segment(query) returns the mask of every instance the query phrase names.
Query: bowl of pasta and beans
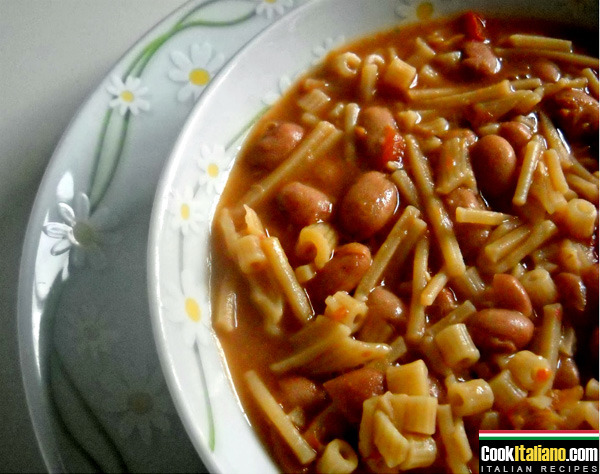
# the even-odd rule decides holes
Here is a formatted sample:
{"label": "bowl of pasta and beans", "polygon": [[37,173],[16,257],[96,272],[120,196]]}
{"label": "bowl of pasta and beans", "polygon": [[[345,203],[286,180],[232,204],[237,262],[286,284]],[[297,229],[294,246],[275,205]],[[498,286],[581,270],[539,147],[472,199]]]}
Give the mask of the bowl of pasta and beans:
{"label": "bowl of pasta and beans", "polygon": [[[157,195],[150,263],[157,343],[175,400],[192,438],[209,467],[215,471],[292,472],[478,472],[478,430],[598,430],[598,72],[597,29],[585,23],[586,12],[566,23],[559,6],[537,4],[525,15],[516,4],[375,2],[365,11],[365,2],[313,1],[288,14],[246,47],[200,101],[178,142]],[[193,187],[193,206],[208,208],[205,231],[176,236],[163,225],[171,197],[194,181],[191,159],[209,145],[223,150],[223,187],[208,195]],[[181,279],[183,310],[198,316],[196,326],[172,326],[167,280]],[[284,76],[290,85],[267,108],[263,99]],[[343,35],[344,39],[314,62],[315,37],[330,45]],[[182,328],[195,334],[191,348],[177,343]],[[328,19],[336,12],[347,21],[332,24]],[[272,53],[268,63],[259,57],[266,50]]]}

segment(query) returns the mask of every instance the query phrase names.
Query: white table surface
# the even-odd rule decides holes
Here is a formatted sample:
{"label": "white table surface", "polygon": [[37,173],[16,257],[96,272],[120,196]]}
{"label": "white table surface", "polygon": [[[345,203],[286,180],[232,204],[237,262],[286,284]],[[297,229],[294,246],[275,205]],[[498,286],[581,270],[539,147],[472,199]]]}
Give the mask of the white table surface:
{"label": "white table surface", "polygon": [[182,4],[185,0],[0,0],[0,287],[0,472],[45,472],[26,407],[19,365],[17,337],[16,306],[17,278],[22,242],[28,217],[39,181],[57,143],[80,104],[105,75],[113,64],[138,38],[167,14]]}

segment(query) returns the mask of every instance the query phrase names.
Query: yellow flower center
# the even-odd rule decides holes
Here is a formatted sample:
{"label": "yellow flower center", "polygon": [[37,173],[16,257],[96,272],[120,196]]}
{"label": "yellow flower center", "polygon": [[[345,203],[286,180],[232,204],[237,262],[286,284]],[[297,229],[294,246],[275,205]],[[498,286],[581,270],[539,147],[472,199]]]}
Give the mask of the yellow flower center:
{"label": "yellow flower center", "polygon": [[270,3],[272,4],[277,2],[277,0],[265,0],[266,3]]}
{"label": "yellow flower center", "polygon": [[182,219],[187,220],[189,219],[190,215],[190,209],[189,205],[184,203],[181,206],[180,212]]}
{"label": "yellow flower center", "polygon": [[123,101],[129,103],[133,102],[135,97],[133,93],[131,91],[127,90],[121,92],[120,96]]}
{"label": "yellow flower center", "polygon": [[127,400],[127,404],[130,411],[138,415],[143,415],[149,413],[153,408],[154,403],[152,397],[148,393],[142,392],[135,392],[130,394]]}
{"label": "yellow flower center", "polygon": [[432,3],[428,2],[422,2],[417,6],[416,13],[418,19],[421,20],[425,20],[431,17],[433,13],[434,9]]}
{"label": "yellow flower center", "polygon": [[189,74],[189,81],[193,84],[199,86],[203,86],[207,84],[211,78],[210,74],[207,70],[203,69],[193,69]]}
{"label": "yellow flower center", "polygon": [[201,315],[201,311],[199,306],[195,299],[191,298],[186,298],[185,303],[185,309],[186,313],[190,319],[194,322],[199,322]]}
{"label": "yellow flower center", "polygon": [[212,178],[216,178],[217,177],[219,173],[219,169],[218,165],[214,163],[210,163],[207,167],[207,172],[208,176]]}

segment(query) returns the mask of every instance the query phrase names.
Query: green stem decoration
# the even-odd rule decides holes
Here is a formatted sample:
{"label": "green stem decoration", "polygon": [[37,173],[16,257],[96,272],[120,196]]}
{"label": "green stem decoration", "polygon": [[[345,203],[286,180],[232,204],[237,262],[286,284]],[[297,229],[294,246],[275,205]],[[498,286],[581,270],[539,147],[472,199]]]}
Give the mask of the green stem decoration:
{"label": "green stem decoration", "polygon": [[[91,175],[89,189],[91,212],[95,210],[107,191],[112,181],[125,146],[130,116],[129,111],[123,116],[109,108],[105,115],[95,154],[95,167]],[[130,76],[140,77],[150,61],[165,43],[182,31],[196,27],[214,27],[231,26],[244,22],[256,15],[254,2],[240,2],[247,3],[246,10],[242,15],[230,19],[218,20],[195,19],[197,15],[220,0],[209,0],[189,12],[176,22],[170,30],[149,42],[135,57],[122,75],[123,83]]]}
{"label": "green stem decoration", "polygon": [[216,443],[215,428],[214,417],[208,389],[208,385],[206,376],[203,365],[199,346],[197,340],[194,344],[194,351],[198,360],[198,364],[200,368],[200,373],[204,395],[206,402],[206,407],[208,427],[208,445],[211,452],[214,452]]}

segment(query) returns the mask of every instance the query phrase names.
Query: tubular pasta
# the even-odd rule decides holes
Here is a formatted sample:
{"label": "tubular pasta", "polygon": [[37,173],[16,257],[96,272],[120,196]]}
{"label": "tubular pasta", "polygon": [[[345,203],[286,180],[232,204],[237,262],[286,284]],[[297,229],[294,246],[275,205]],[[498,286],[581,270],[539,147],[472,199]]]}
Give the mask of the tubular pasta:
{"label": "tubular pasta", "polygon": [[254,371],[248,371],[244,375],[248,387],[255,401],[265,415],[275,427],[297,457],[301,464],[307,464],[311,462],[316,458],[316,454],[287,416],[270,392]]}
{"label": "tubular pasta", "polygon": [[406,135],[408,161],[409,161],[416,184],[421,195],[421,199],[424,204],[426,214],[433,228],[433,232],[436,237],[444,259],[446,270],[450,276],[457,275],[465,271],[465,266],[461,251],[452,228],[452,223],[440,199],[434,193],[434,187],[429,166],[421,152],[417,143],[413,136]]}
{"label": "tubular pasta", "polygon": [[451,325],[464,322],[470,315],[476,312],[475,306],[468,299],[466,301],[450,312],[436,323],[429,327],[428,332],[433,335],[435,335],[443,329]]}
{"label": "tubular pasta", "polygon": [[417,217],[421,214],[414,206],[408,206],[404,211],[377,252],[369,269],[365,274],[359,283],[355,291],[354,296],[358,299],[365,299],[373,288],[377,285],[382,274],[392,257],[396,254],[395,260],[401,266],[408,254],[420,236],[425,230],[426,224]]}
{"label": "tubular pasta", "polygon": [[448,281],[448,276],[444,271],[440,271],[427,283],[420,296],[420,303],[425,307],[432,305],[439,294],[443,289]]}
{"label": "tubular pasta", "polygon": [[331,98],[320,89],[316,88],[311,90],[299,99],[298,98],[297,104],[306,112],[317,115],[322,112],[331,100]]}
{"label": "tubular pasta", "polygon": [[582,71],[584,76],[588,82],[588,87],[595,96],[597,100],[599,96],[599,79],[591,68],[587,68]]}
{"label": "tubular pasta", "polygon": [[448,399],[452,407],[453,412],[458,416],[468,416],[480,413],[485,412],[492,408],[494,401],[494,395],[490,386],[484,379],[476,379],[463,382],[456,382],[448,384]]}
{"label": "tubular pasta", "polygon": [[525,203],[529,189],[531,186],[535,169],[543,151],[543,143],[542,139],[539,135],[535,135],[527,145],[524,153],[523,164],[518,179],[516,190],[512,202],[516,205],[521,206]]}
{"label": "tubular pasta", "polygon": [[409,342],[414,342],[423,336],[425,329],[425,307],[420,300],[420,296],[427,284],[429,277],[428,269],[429,247],[429,242],[426,236],[417,243],[414,256],[412,285],[412,295],[409,314],[407,323],[406,338]]}
{"label": "tubular pasta", "polygon": [[311,319],[313,315],[312,307],[304,290],[300,285],[280,243],[278,238],[274,237],[266,237],[261,242],[261,247],[265,254],[271,266],[272,271],[274,275],[289,303],[293,313],[300,322],[305,323]]}
{"label": "tubular pasta", "polygon": [[504,370],[488,382],[493,392],[494,396],[494,407],[502,411],[508,411],[518,403],[527,397],[527,392],[520,388],[513,379],[509,370]]}
{"label": "tubular pasta", "polygon": [[417,189],[405,170],[403,169],[399,169],[394,171],[391,177],[393,182],[397,185],[399,191],[402,198],[411,206],[418,208],[420,207],[420,200]]}
{"label": "tubular pasta", "polygon": [[503,80],[501,82],[481,88],[439,97],[418,101],[413,107],[436,108],[453,108],[486,101],[503,97],[511,94],[510,84],[508,80]]}
{"label": "tubular pasta", "polygon": [[568,52],[558,51],[547,49],[519,48],[494,48],[494,52],[501,57],[508,57],[516,55],[525,56],[529,58],[536,57],[541,57],[557,61],[564,62],[577,66],[593,68],[597,70],[599,66],[598,58],[594,58],[590,56]]}
{"label": "tubular pasta", "polygon": [[358,466],[358,458],[353,448],[345,441],[341,439],[334,439],[328,443],[316,464],[317,473],[322,474],[328,474],[332,473],[341,474],[351,474]]}
{"label": "tubular pasta", "polygon": [[509,41],[512,46],[517,47],[541,49],[568,52],[572,52],[572,41],[543,36],[526,34],[514,34],[509,37]]}
{"label": "tubular pasta", "polygon": [[437,422],[442,441],[445,447],[447,463],[452,473],[457,474],[467,474],[471,472],[467,464],[473,456],[467,439],[464,430],[464,425],[461,418],[457,422],[453,418],[450,405],[445,405],[438,405],[437,410]]}
{"label": "tubular pasta", "polygon": [[388,85],[402,91],[409,89],[416,76],[416,68],[396,56],[389,65],[383,77],[383,82]]}
{"label": "tubular pasta", "polygon": [[435,342],[446,364],[453,369],[459,369],[469,367],[479,360],[480,355],[479,351],[474,344],[464,323],[458,323],[447,326],[437,333],[434,337]]}
{"label": "tubular pasta", "polygon": [[481,209],[458,207],[456,209],[456,222],[461,223],[467,223],[483,225],[491,225],[493,226],[498,225],[512,217],[509,214]]}
{"label": "tubular pasta", "polygon": [[312,374],[329,373],[354,368],[371,360],[383,358],[389,353],[390,349],[389,345],[363,342],[355,340],[350,334],[351,330],[347,326],[320,315],[316,320],[309,324],[292,338],[297,347],[297,351],[287,358],[273,364],[270,367],[273,372],[281,373],[301,367],[307,372]]}
{"label": "tubular pasta", "polygon": [[494,265],[492,267],[496,273],[502,273],[512,268],[520,262],[524,258],[534,251],[555,235],[558,231],[558,229],[552,221],[546,220],[533,228],[528,236],[523,243],[518,246]]}
{"label": "tubular pasta", "polygon": [[367,63],[363,65],[361,70],[360,81],[360,94],[361,100],[366,102],[370,101],[374,97],[375,93],[378,76],[378,68],[377,64],[373,63]]}
{"label": "tubular pasta", "polygon": [[329,224],[325,223],[317,223],[303,227],[300,231],[295,251],[298,256],[306,256],[315,253],[314,262],[316,269],[322,269],[331,258],[338,242],[338,238],[336,230]]}
{"label": "tubular pasta", "polygon": [[428,396],[430,388],[429,383],[427,366],[423,360],[419,359],[410,363],[397,366],[388,367],[386,371],[386,380],[388,389],[395,394],[400,394],[424,396]]}
{"label": "tubular pasta", "polygon": [[550,368],[550,375],[544,384],[533,393],[537,394],[543,394],[552,387],[558,365],[560,340],[561,338],[562,316],[563,311],[561,305],[557,303],[544,306],[543,311],[542,326],[534,342],[535,352],[547,360]]}
{"label": "tubular pasta", "polygon": [[217,309],[213,322],[215,327],[227,332],[233,331],[237,326],[237,298],[236,293],[231,283],[227,280],[220,281],[217,297]]}

